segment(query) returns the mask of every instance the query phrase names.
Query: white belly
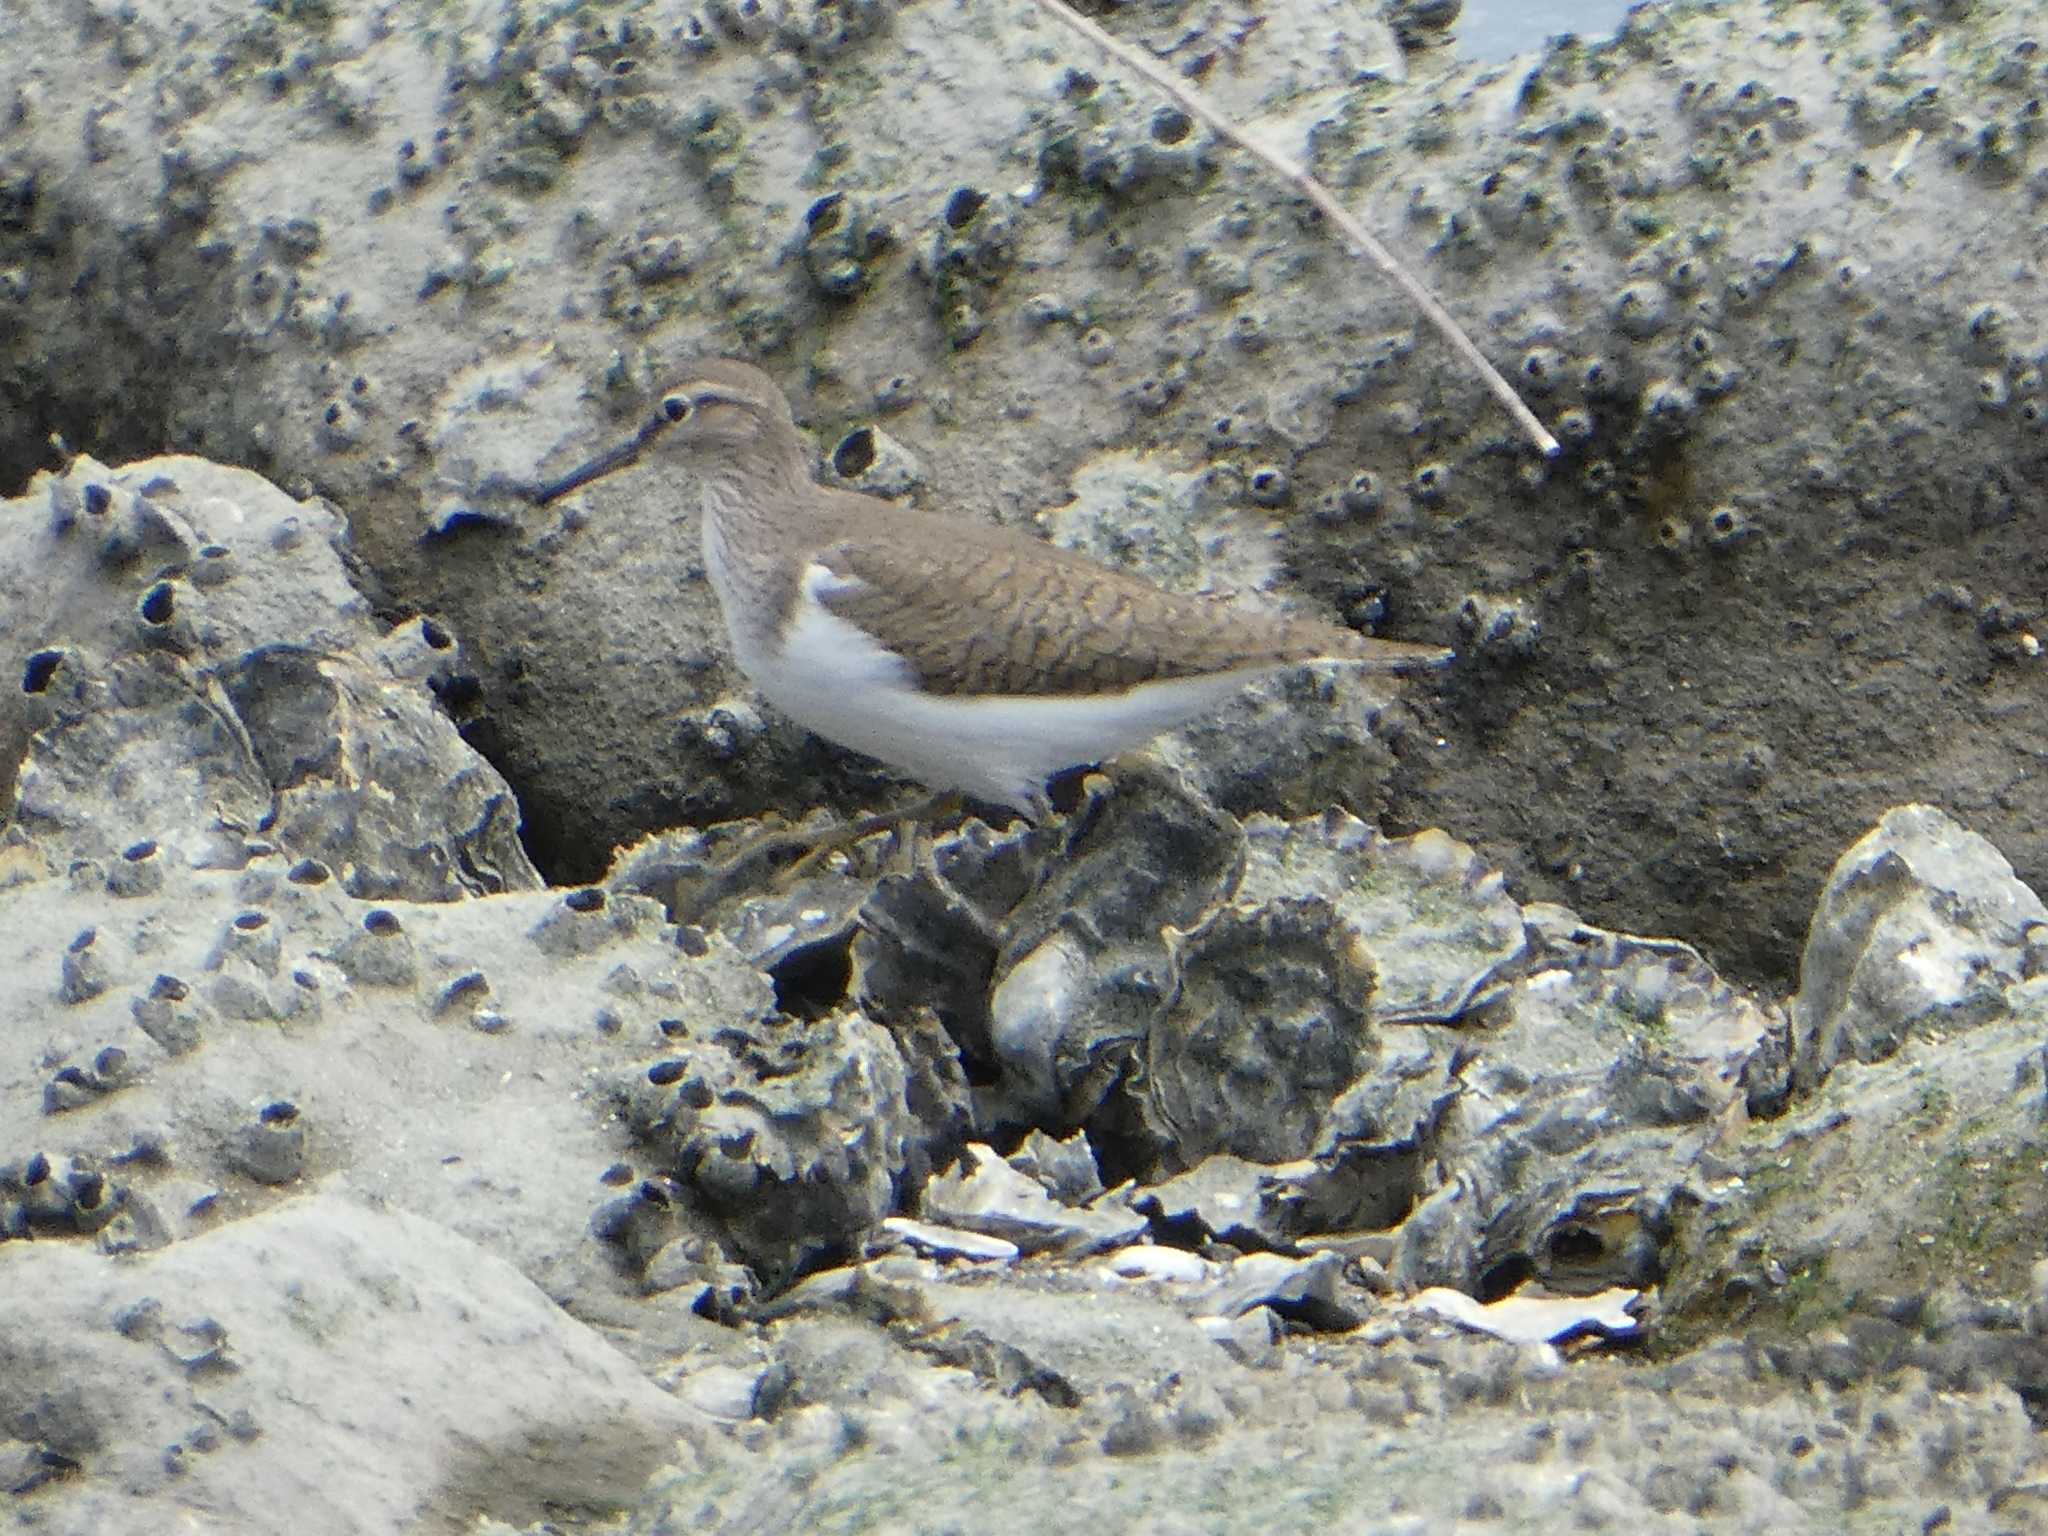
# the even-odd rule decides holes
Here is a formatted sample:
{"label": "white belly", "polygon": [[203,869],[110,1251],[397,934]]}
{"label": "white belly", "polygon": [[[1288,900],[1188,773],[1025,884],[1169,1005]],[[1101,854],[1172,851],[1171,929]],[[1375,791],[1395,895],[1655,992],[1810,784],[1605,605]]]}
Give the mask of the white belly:
{"label": "white belly", "polygon": [[827,610],[815,596],[840,580],[820,564],[808,569],[795,621],[775,646],[731,621],[730,580],[708,518],[705,537],[708,572],[725,608],[739,666],[775,708],[827,739],[873,756],[936,789],[956,789],[1036,818],[1044,814],[1043,784],[1055,772],[1105,759],[1209,711],[1267,668],[1143,685],[1119,692],[1076,697],[935,695],[914,688],[908,666],[863,630]]}

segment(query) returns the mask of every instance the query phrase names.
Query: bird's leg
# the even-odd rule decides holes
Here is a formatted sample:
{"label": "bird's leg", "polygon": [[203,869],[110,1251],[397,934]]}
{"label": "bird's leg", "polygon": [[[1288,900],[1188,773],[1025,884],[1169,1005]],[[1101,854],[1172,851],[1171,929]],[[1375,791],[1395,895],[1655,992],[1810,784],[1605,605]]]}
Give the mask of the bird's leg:
{"label": "bird's leg", "polygon": [[936,879],[935,846],[928,830],[933,822],[951,815],[963,799],[956,791],[921,797],[902,807],[820,826],[816,818],[794,826],[782,822],[741,839],[734,850],[697,866],[688,888],[679,888],[668,898],[673,922],[697,922],[730,897],[749,890],[786,891],[834,853],[847,850],[876,833],[892,832],[896,835],[885,873],[928,873]]}
{"label": "bird's leg", "polygon": [[931,819],[945,814],[960,798],[955,792],[943,792],[913,802],[908,806],[857,818],[825,831],[822,836],[813,835],[809,849],[775,876],[775,883],[782,888],[800,879],[831,853],[850,848],[876,832],[893,831],[896,835],[895,851],[899,854],[909,847],[908,872],[930,864],[931,855],[927,849],[922,866],[918,861],[916,828]]}
{"label": "bird's leg", "polygon": [[816,847],[821,838],[834,838],[837,828],[818,829],[814,823],[792,826],[776,818],[776,823],[739,838],[735,850],[707,859],[693,870],[688,885],[679,885],[668,899],[671,920],[680,924],[699,921],[729,897],[746,890],[772,886],[778,877],[776,866],[783,859]]}
{"label": "bird's leg", "polygon": [[965,799],[957,790],[936,794],[923,803],[895,813],[895,844],[891,856],[889,873],[912,876],[923,873],[935,884],[941,883],[935,860],[936,849],[934,831],[936,824],[957,815]]}

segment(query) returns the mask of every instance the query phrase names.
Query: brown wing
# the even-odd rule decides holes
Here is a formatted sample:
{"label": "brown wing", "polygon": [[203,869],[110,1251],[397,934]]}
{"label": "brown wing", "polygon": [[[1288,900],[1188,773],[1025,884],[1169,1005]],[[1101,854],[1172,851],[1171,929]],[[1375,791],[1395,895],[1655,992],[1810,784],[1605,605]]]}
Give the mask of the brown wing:
{"label": "brown wing", "polygon": [[1288,664],[1315,658],[1343,658],[1393,672],[1442,665],[1451,654],[1438,648],[1376,640],[1336,627],[1260,613],[1218,598],[1171,593],[1016,532],[877,506],[863,497],[862,519],[892,521],[891,535],[920,534],[914,558],[892,557],[891,548],[848,527],[811,557],[852,585],[822,597],[828,610],[865,630],[909,662],[926,688],[945,694],[1084,694],[1117,691],[1145,682]]}

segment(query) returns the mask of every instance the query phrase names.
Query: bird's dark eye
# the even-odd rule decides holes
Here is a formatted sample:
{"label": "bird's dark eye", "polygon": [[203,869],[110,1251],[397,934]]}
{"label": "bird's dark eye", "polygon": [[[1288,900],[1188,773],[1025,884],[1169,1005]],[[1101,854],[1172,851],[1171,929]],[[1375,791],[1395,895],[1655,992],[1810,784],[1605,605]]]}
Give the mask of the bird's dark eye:
{"label": "bird's dark eye", "polygon": [[680,422],[689,416],[693,408],[690,399],[685,395],[678,393],[664,397],[660,405],[661,411],[669,422]]}

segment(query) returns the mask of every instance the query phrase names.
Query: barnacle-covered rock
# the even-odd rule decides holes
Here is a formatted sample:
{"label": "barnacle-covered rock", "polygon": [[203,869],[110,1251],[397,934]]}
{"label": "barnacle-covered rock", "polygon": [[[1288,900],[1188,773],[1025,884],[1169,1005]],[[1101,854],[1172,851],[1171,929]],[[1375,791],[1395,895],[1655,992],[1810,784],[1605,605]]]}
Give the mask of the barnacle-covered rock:
{"label": "barnacle-covered rock", "polygon": [[[68,1243],[20,1244],[7,1253],[12,1327],[0,1331],[0,1414],[41,1475],[17,1479],[9,1493],[76,1529],[128,1529],[138,1511],[148,1524],[204,1521],[222,1530],[254,1530],[277,1520],[278,1443],[305,1447],[326,1471],[294,1489],[295,1518],[332,1530],[406,1526],[444,1494],[449,1467],[465,1462],[491,1489],[477,1504],[518,1520],[545,1501],[591,1502],[639,1480],[689,1429],[692,1415],[495,1254],[417,1216],[327,1192],[115,1266]],[[462,1360],[489,1359],[491,1389],[479,1394]],[[324,1343],[312,1352],[301,1347],[313,1318]]]}
{"label": "barnacle-covered rock", "polygon": [[[236,867],[264,849],[290,848],[344,869],[359,893],[443,898],[539,884],[518,840],[518,816],[508,785],[463,743],[427,688],[453,671],[453,640],[439,626],[412,624],[393,634],[388,666],[379,663],[379,631],[343,569],[344,526],[325,506],[292,501],[258,478],[196,459],[160,459],[114,471],[81,457],[62,475],[44,475],[29,495],[47,516],[16,519],[11,536],[21,545],[0,574],[0,641],[30,656],[18,689],[0,691],[0,770],[13,788],[18,822],[41,841],[96,861],[132,889],[161,882],[136,866],[173,857],[195,867]],[[124,803],[116,817],[104,805],[108,763],[122,763]]]}
{"label": "barnacle-covered rock", "polygon": [[[1280,554],[1272,521],[1245,512],[1236,481],[1205,470],[1191,472],[1170,468],[1152,457],[1119,452],[1101,455],[1073,470],[1071,499],[1040,516],[1054,542],[1076,549],[1105,564],[1138,570],[1154,581],[1183,590],[1219,590],[1250,596],[1271,585],[1278,571]],[[1244,413],[1232,411],[1233,431],[1240,431]]]}
{"label": "barnacle-covered rock", "polygon": [[1326,1109],[1372,1062],[1375,1044],[1370,1028],[1371,956],[1338,922],[1330,902],[1312,896],[1251,903],[1239,899],[1207,915],[1190,931],[1168,930],[1168,1002],[1146,1034],[1142,1053],[1145,1113],[1149,1124],[1174,1159],[1187,1164],[1218,1150],[1266,1163],[1290,1160],[1310,1150]]}
{"label": "barnacle-covered rock", "polygon": [[1132,202],[1194,185],[1213,162],[1214,145],[1178,107],[1155,105],[1151,99],[1135,96],[1121,83],[1107,86],[1077,69],[1068,73],[1062,93],[1069,111],[1043,121],[1037,164],[1040,179],[1050,184],[1073,182],[1092,192],[1109,194],[1121,202]]}
{"label": "barnacle-covered rock", "polygon": [[[525,10],[451,28],[363,22],[345,7],[257,8],[226,35],[176,25],[161,0],[88,15],[55,49],[13,8],[0,47],[0,326],[17,353],[6,439],[28,463],[53,429],[203,444],[308,477],[359,517],[379,599],[453,612],[489,651],[475,725],[516,766],[542,845],[569,878],[594,879],[616,840],[776,802],[800,775],[754,773],[765,738],[716,662],[688,507],[499,507],[476,487],[621,416],[676,351],[762,348],[838,424],[873,392],[964,514],[1018,515],[1063,500],[1067,467],[1132,432],[1181,455],[1248,397],[1269,433],[1246,460],[1285,464],[1297,499],[1378,472],[1370,527],[1330,514],[1282,528],[1288,564],[1328,609],[1507,660],[1385,712],[1399,734],[1379,758],[1302,750],[1350,700],[1309,672],[1213,728],[1194,756],[1270,768],[1188,781],[1230,813],[1342,803],[1430,815],[1504,861],[1517,887],[1686,934],[1752,976],[1777,974],[1846,835],[1895,798],[1903,770],[2004,841],[2020,868],[2039,864],[2037,785],[1998,768],[2026,760],[2037,644],[2023,595],[2038,543],[2023,471],[2041,436],[2025,264],[2041,62],[2020,7],[1644,8],[1613,42],[1572,41],[1443,87],[1398,91],[1346,40],[1385,23],[1319,8],[1112,8],[1106,23],[1311,160],[1368,219],[1414,208],[1430,279],[1498,360],[1536,359],[1568,461],[1543,476],[1502,450],[1506,434],[1431,337],[1382,375],[1341,374],[1407,321],[1321,239],[1289,192],[1026,10],[962,27],[946,6],[890,7],[891,61],[833,51],[873,31],[885,6],[722,3]],[[660,1362],[744,1449],[720,1511],[733,1522],[841,1500],[897,1523],[1042,1519],[1041,1497],[1003,1498],[1081,1460],[1093,1521],[1157,1522],[1132,1506],[1157,1479],[1105,1476],[1087,1458],[1145,1450],[1189,1509],[1223,1505],[1244,1465],[1280,1465],[1349,1519],[2007,1528],[2027,1515],[2033,1442],[2009,1381],[2038,1397],[2039,1335],[2019,1325],[2041,1222],[2039,948],[1976,933],[1912,955],[1987,955],[1993,982],[1927,1006],[1873,948],[1812,1019],[1842,1020],[1841,1056],[1789,1099],[1775,1020],[1746,1052],[1747,1020],[1685,954],[1528,909],[1520,958],[1409,969],[1391,920],[1365,947],[1371,1056],[1325,1110],[1304,1157],[1198,1165],[1216,1176],[1194,1210],[1259,1209],[1225,1240],[1317,1244],[1386,1283],[1653,1278],[1748,1336],[1706,1356],[1631,1374],[1425,1338],[1418,1322],[1311,1349],[1276,1288],[1211,1343],[1160,1299],[1213,1261],[1160,1249],[1111,1281],[1044,1264],[959,1281],[901,1254],[861,1267],[807,1340],[794,1327],[762,1346],[788,1352],[806,1400],[778,1411],[777,1371],[759,1360]],[[0,562],[1,612],[89,565],[108,639],[32,638],[6,659],[24,709],[76,681],[133,717],[98,743],[55,709],[66,809],[106,811],[95,772],[137,790],[136,812],[19,824],[0,842],[0,935],[33,1029],[2,1031],[0,1160],[51,1170],[0,1193],[8,1262],[63,1271],[32,1295],[93,1304],[7,1334],[72,1341],[31,1366],[46,1395],[0,1413],[0,1476],[30,1518],[99,1529],[135,1485],[204,1503],[298,1446],[381,1474],[335,1506],[459,1518],[539,1512],[462,1499],[436,1453],[477,1426],[419,1434],[424,1472],[227,1410],[224,1424],[134,1373],[204,1380],[199,1407],[266,1366],[331,1410],[312,1354],[204,1289],[160,1317],[85,1285],[90,1247],[177,1240],[297,1196],[233,1174],[238,1128],[289,1101],[315,1127],[314,1157],[514,1255],[577,1310],[644,1309],[663,1352],[699,1345],[753,1284],[665,1159],[630,1145],[588,1083],[664,1053],[691,1056],[707,1019],[753,1042],[735,1094],[775,1056],[776,1008],[828,1050],[827,1023],[858,1007],[904,1056],[906,1101],[924,1144],[1085,1124],[1113,1178],[1158,1174],[1167,1155],[1142,1115],[1148,1043],[1094,1035],[1084,1011],[1058,1021],[1093,1061],[1038,1102],[1011,1091],[987,997],[1027,954],[1069,964],[1081,1006],[1152,939],[1136,916],[1097,943],[1087,888],[1059,927],[1030,894],[1081,826],[942,838],[936,879],[870,874],[875,849],[741,901],[787,855],[739,870],[706,928],[666,925],[615,888],[365,909],[350,894],[368,864],[403,862],[375,802],[307,783],[373,835],[354,847],[289,848],[261,746],[192,677],[212,667],[211,636],[276,564],[217,520],[86,493],[77,560]],[[814,277],[775,248],[811,199],[856,184],[878,206],[937,209],[960,184],[997,189],[1039,143],[1072,141],[1013,193],[1016,273],[941,313],[956,341],[980,336],[944,369],[918,284],[820,307]],[[474,691],[423,625],[382,655],[327,623],[322,582],[276,583],[287,622],[234,641],[348,658],[301,680],[337,742],[367,744],[394,681]],[[1300,954],[1354,940],[1339,889],[1250,900],[1200,861],[1194,913],[1152,913],[1218,946],[1195,957],[1189,1008],[1262,979],[1242,944],[1268,923]],[[1105,500],[1089,543],[1187,586],[1251,588],[1195,504],[1190,540],[1152,507]],[[560,1381],[514,1353],[561,1336],[523,1309],[520,1327],[442,1344]],[[1895,1342],[1930,1375],[1850,1396],[1825,1386]],[[249,1232],[318,1278],[375,1247]],[[474,853],[485,806],[459,795],[429,855]],[[1417,974],[1458,979],[1411,1023],[1375,1011]],[[613,1244],[586,1235],[593,1203],[645,1193]],[[641,1465],[547,1480],[536,1497],[621,1487]],[[672,1482],[670,1524],[703,1523],[700,1467]],[[1171,1058],[1181,1097],[1213,1086],[1196,1053]],[[1661,289],[1666,313],[1609,310],[1632,285]],[[188,728],[182,768],[138,747]],[[1199,1241],[1203,1215],[1162,1218],[1161,1237]]]}
{"label": "barnacle-covered rock", "polygon": [[1233,896],[1242,904],[1315,896],[1325,901],[1350,942],[1368,956],[1371,969],[1370,1017],[1377,1025],[1453,1020],[1474,1005],[1522,955],[1525,944],[1519,907],[1507,894],[1501,877],[1468,846],[1435,829],[1392,840],[1350,814],[1335,810],[1293,823],[1258,814],[1245,820],[1245,864]]}
{"label": "barnacle-covered rock", "polygon": [[918,255],[918,269],[930,288],[932,305],[951,344],[957,348],[971,344],[986,323],[984,309],[990,290],[1002,281],[1017,260],[1015,203],[1008,196],[963,184],[947,197],[934,231]]}
{"label": "barnacle-covered rock", "polygon": [[895,1181],[908,1164],[910,1140],[917,1128],[907,1103],[907,1070],[888,1033],[850,1008],[815,1022],[789,1021],[771,1031],[739,1019],[690,1021],[664,1039],[665,1055],[619,1080],[618,1091],[627,1126],[702,1211],[720,1223],[734,1249],[757,1268],[784,1277],[844,1244],[893,1209]]}
{"label": "barnacle-covered rock", "polygon": [[834,191],[814,201],[806,211],[801,249],[805,270],[820,293],[832,299],[849,299],[858,295],[875,279],[875,263],[898,244],[895,228],[874,211],[867,200],[854,193]]}

